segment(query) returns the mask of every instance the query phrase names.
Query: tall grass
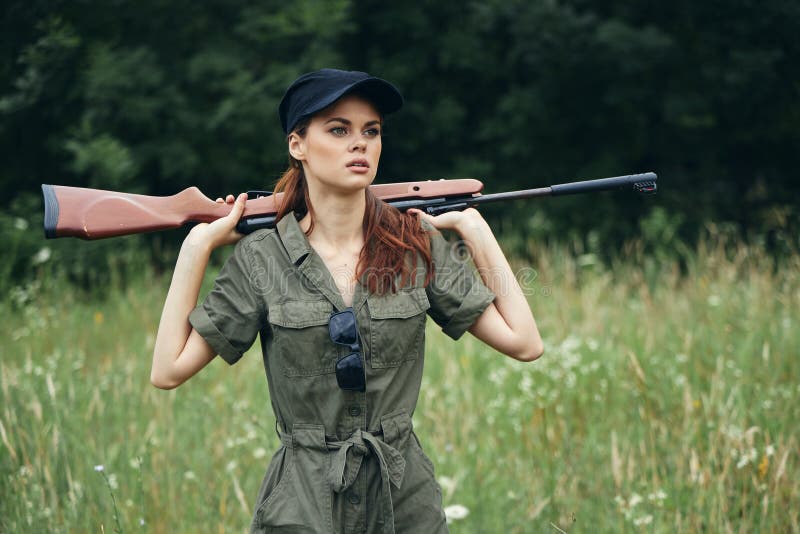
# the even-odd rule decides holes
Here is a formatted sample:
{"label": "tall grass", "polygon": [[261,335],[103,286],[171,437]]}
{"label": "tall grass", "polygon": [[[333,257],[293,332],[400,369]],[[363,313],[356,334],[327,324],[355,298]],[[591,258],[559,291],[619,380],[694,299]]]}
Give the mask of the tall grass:
{"label": "tall grass", "polygon": [[[435,463],[446,505],[463,504],[470,513],[450,526],[455,533],[591,531],[799,531],[800,495],[798,460],[800,378],[800,255],[778,266],[759,249],[720,239],[703,242],[679,264],[644,254],[634,243],[628,251],[629,260],[606,267],[587,254],[576,258],[561,247],[533,248],[538,276],[526,281],[530,302],[546,342],[546,354],[536,363],[522,364],[500,355],[468,336],[454,343],[429,324],[424,385],[414,424]],[[232,369],[219,360],[176,391],[164,392],[149,385],[150,351],[169,279],[144,270],[134,283],[113,283],[99,299],[44,281],[8,293],[0,308],[0,532],[245,532],[262,475],[278,442],[257,349]]]}

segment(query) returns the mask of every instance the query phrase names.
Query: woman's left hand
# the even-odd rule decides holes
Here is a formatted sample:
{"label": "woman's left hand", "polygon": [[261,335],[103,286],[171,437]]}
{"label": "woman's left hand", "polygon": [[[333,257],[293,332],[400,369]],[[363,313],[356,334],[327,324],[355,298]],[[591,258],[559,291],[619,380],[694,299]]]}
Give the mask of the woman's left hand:
{"label": "woman's left hand", "polygon": [[454,230],[463,236],[473,228],[480,227],[487,224],[479,212],[473,208],[468,208],[462,211],[455,211],[447,212],[437,216],[432,216],[416,208],[409,208],[406,213],[416,214],[420,218],[428,222],[439,230]]}

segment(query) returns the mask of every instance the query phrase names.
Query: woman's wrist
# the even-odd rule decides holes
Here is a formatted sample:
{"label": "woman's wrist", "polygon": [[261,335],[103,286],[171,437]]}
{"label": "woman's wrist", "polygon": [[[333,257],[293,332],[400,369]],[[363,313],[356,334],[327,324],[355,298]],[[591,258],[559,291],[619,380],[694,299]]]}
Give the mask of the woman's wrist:
{"label": "woman's wrist", "polygon": [[462,216],[457,222],[455,226],[456,232],[460,235],[463,240],[475,243],[480,241],[487,233],[491,234],[491,229],[488,224],[483,218],[477,210],[472,209],[461,212]]}
{"label": "woman's wrist", "polygon": [[194,257],[203,256],[208,257],[215,248],[209,240],[195,233],[193,228],[184,240],[181,249],[181,253],[188,254]]}

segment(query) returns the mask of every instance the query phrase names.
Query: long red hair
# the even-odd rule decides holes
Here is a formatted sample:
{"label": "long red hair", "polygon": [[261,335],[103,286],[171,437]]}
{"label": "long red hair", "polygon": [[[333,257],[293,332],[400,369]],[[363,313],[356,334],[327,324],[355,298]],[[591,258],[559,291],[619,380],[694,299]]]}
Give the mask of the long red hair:
{"label": "long red hair", "polygon": [[[426,271],[424,286],[428,285],[433,275],[433,266],[428,233],[421,226],[416,216],[401,212],[378,198],[367,188],[365,214],[363,219],[364,243],[356,268],[356,280],[366,286],[371,293],[379,294],[392,293],[416,280],[418,260],[422,258]],[[314,215],[301,163],[290,156],[290,164],[274,187],[274,193],[284,193],[276,215],[276,220],[282,219],[285,215],[297,213],[303,215],[309,212],[311,224],[306,234],[310,234],[314,226]],[[304,137],[307,121],[294,130]]]}

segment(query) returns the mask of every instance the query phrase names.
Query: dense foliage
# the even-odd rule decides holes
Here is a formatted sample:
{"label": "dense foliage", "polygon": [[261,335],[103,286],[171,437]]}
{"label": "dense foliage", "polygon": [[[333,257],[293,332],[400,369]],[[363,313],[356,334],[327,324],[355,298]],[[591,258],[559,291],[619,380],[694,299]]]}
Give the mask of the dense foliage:
{"label": "dense foliage", "polygon": [[210,195],[271,186],[286,164],[285,148],[275,109],[286,85],[301,72],[325,66],[365,70],[393,81],[406,94],[407,106],[388,125],[379,181],[468,176],[484,179],[487,192],[652,170],[661,174],[661,196],[643,203],[630,195],[604,194],[517,205],[502,212],[515,217],[514,228],[538,238],[567,235],[595,248],[617,248],[624,238],[642,231],[642,221],[657,228],[652,238],[692,239],[705,220],[729,221],[768,240],[773,249],[791,248],[798,224],[796,170],[800,143],[800,61],[800,4],[786,0],[707,2],[601,2],[588,0],[380,3],[373,0],[231,1],[64,2],[27,0],[5,2],[0,33],[0,194],[9,206],[2,230],[4,239],[22,215],[35,229],[40,224],[39,183],[59,183],[166,195],[195,184]]}

